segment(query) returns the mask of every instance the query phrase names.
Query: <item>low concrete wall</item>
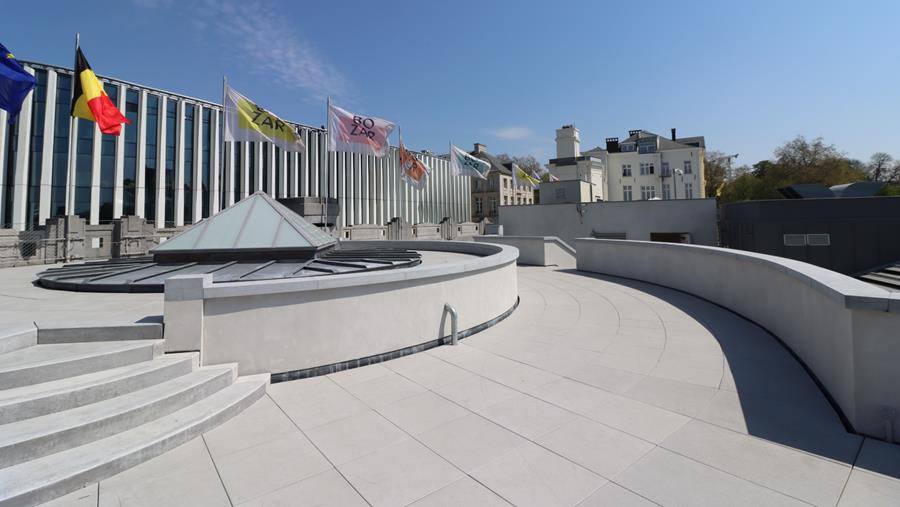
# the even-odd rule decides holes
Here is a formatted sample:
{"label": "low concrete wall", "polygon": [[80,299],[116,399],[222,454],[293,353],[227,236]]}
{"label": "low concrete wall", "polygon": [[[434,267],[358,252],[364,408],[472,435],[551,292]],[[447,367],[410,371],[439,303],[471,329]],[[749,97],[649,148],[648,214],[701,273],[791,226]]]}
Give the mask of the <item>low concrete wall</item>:
{"label": "low concrete wall", "polygon": [[650,240],[650,233],[689,233],[693,244],[718,245],[716,199],[691,199],[686,200],[633,201],[625,202],[599,202],[576,204],[549,204],[510,206],[500,206],[498,223],[502,225],[506,236],[556,236],[571,245],[575,245],[575,238],[592,237],[596,234],[624,234],[624,239],[635,240]]}
{"label": "low concrete wall", "polygon": [[577,239],[577,269],[640,280],[673,288],[699,296],[729,309],[763,326],[784,342],[812,371],[856,431],[878,438],[900,439],[900,419],[897,415],[900,401],[900,296],[829,270],[794,260],[761,254],[711,247],[634,241]]}
{"label": "low concrete wall", "polygon": [[189,275],[167,279],[165,290],[165,330],[167,351],[200,350],[202,364],[238,363],[241,374],[286,372],[324,366],[385,353],[421,344],[449,334],[449,319],[443,331],[440,325],[444,304],[449,303],[458,310],[460,331],[495,319],[514,306],[518,298],[515,247],[468,242],[438,241],[381,241],[346,242],[348,248],[378,246],[455,252],[470,254],[461,260],[403,269],[296,279],[212,284],[210,275]]}
{"label": "low concrete wall", "polygon": [[473,237],[476,242],[499,244],[515,246],[519,251],[518,265],[557,266],[568,268],[574,268],[576,264],[575,249],[555,236],[511,236],[486,235]]}

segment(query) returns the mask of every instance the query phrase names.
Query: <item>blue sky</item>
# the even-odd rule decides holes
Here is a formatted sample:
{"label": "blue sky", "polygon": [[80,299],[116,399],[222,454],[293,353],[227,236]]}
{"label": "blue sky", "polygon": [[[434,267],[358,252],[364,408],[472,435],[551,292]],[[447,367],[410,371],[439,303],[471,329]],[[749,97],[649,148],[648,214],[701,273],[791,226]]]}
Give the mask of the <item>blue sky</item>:
{"label": "blue sky", "polygon": [[126,0],[5,2],[0,39],[20,59],[71,66],[74,32],[81,32],[82,48],[97,73],[219,102],[223,73],[236,89],[284,118],[314,125],[325,123],[325,96],[353,111],[382,117],[400,123],[407,146],[445,153],[448,139],[465,148],[482,141],[493,153],[533,154],[544,162],[554,155],[554,130],[572,122],[581,130],[585,150],[637,127],[663,134],[676,126],[680,135],[706,135],[707,148],[740,154],[739,164],[771,157],[772,149],[795,135],[822,136],[850,156],[866,160],[876,150],[900,156],[900,48],[895,35],[900,23],[900,2],[733,2],[467,1],[447,2],[222,0],[218,1]]}

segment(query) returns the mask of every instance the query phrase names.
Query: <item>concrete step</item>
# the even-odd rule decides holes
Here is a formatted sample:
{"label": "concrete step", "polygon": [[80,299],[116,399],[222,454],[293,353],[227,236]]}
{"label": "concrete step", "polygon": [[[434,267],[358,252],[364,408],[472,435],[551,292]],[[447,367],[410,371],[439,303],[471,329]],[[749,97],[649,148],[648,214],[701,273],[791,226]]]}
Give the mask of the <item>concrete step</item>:
{"label": "concrete step", "polygon": [[46,382],[122,366],[149,360],[162,353],[163,340],[134,340],[127,341],[51,344],[38,344],[0,355],[0,389],[7,389]]}
{"label": "concrete step", "polygon": [[0,354],[2,354],[21,349],[37,344],[37,329],[32,322],[24,324],[12,324],[0,326]]}
{"label": "concrete step", "polygon": [[64,411],[11,423],[0,426],[0,468],[6,467],[82,445],[138,426],[186,407],[232,384],[236,373],[236,364],[201,369],[149,387],[99,402]]}
{"label": "concrete step", "polygon": [[232,417],[264,395],[270,375],[256,375],[239,378],[234,384],[182,409],[127,431],[77,447],[12,466],[0,470],[0,507],[36,505],[71,492],[89,483],[98,481],[125,470],[186,442]]}
{"label": "concrete step", "polygon": [[57,380],[0,391],[0,425],[62,411],[101,401],[145,388],[191,372],[198,366],[198,356],[195,352],[161,356],[149,361]]}

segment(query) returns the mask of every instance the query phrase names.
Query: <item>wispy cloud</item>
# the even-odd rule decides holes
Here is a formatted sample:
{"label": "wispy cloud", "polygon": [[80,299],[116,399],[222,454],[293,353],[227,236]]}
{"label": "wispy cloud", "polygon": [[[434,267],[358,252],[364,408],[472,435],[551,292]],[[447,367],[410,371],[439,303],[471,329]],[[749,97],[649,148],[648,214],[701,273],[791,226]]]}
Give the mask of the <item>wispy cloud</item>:
{"label": "wispy cloud", "polygon": [[[278,13],[270,2],[263,0],[207,0],[192,7],[190,14],[195,17],[194,26],[200,30],[213,30],[228,41],[227,51],[231,52],[240,66],[255,74],[263,75],[285,87],[308,92],[312,100],[323,100],[327,96],[345,96],[348,92],[348,81],[339,70],[325,60],[311,44],[298,35],[296,27],[291,27],[283,16]],[[162,7],[168,0],[132,0],[138,5],[145,7]]]}
{"label": "wispy cloud", "polygon": [[522,140],[530,138],[533,134],[532,130],[526,127],[516,126],[512,126],[508,127],[500,128],[490,131],[491,134],[501,139],[508,140]]}

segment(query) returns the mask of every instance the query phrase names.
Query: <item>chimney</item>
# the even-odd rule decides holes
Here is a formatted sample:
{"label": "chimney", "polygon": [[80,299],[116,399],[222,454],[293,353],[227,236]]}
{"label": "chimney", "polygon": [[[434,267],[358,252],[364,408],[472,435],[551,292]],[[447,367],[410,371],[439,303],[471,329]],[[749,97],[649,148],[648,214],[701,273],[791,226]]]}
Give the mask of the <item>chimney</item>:
{"label": "chimney", "polygon": [[476,154],[479,154],[487,152],[486,151],[487,146],[483,144],[479,143],[474,143],[474,150]]}
{"label": "chimney", "polygon": [[619,152],[619,137],[610,137],[606,139],[606,148],[607,152],[611,153],[615,153]]}
{"label": "chimney", "polygon": [[671,128],[671,139],[672,141],[676,141],[676,128]]}
{"label": "chimney", "polygon": [[581,155],[580,148],[580,134],[578,129],[573,125],[565,125],[556,130],[557,158],[566,158],[577,157]]}

